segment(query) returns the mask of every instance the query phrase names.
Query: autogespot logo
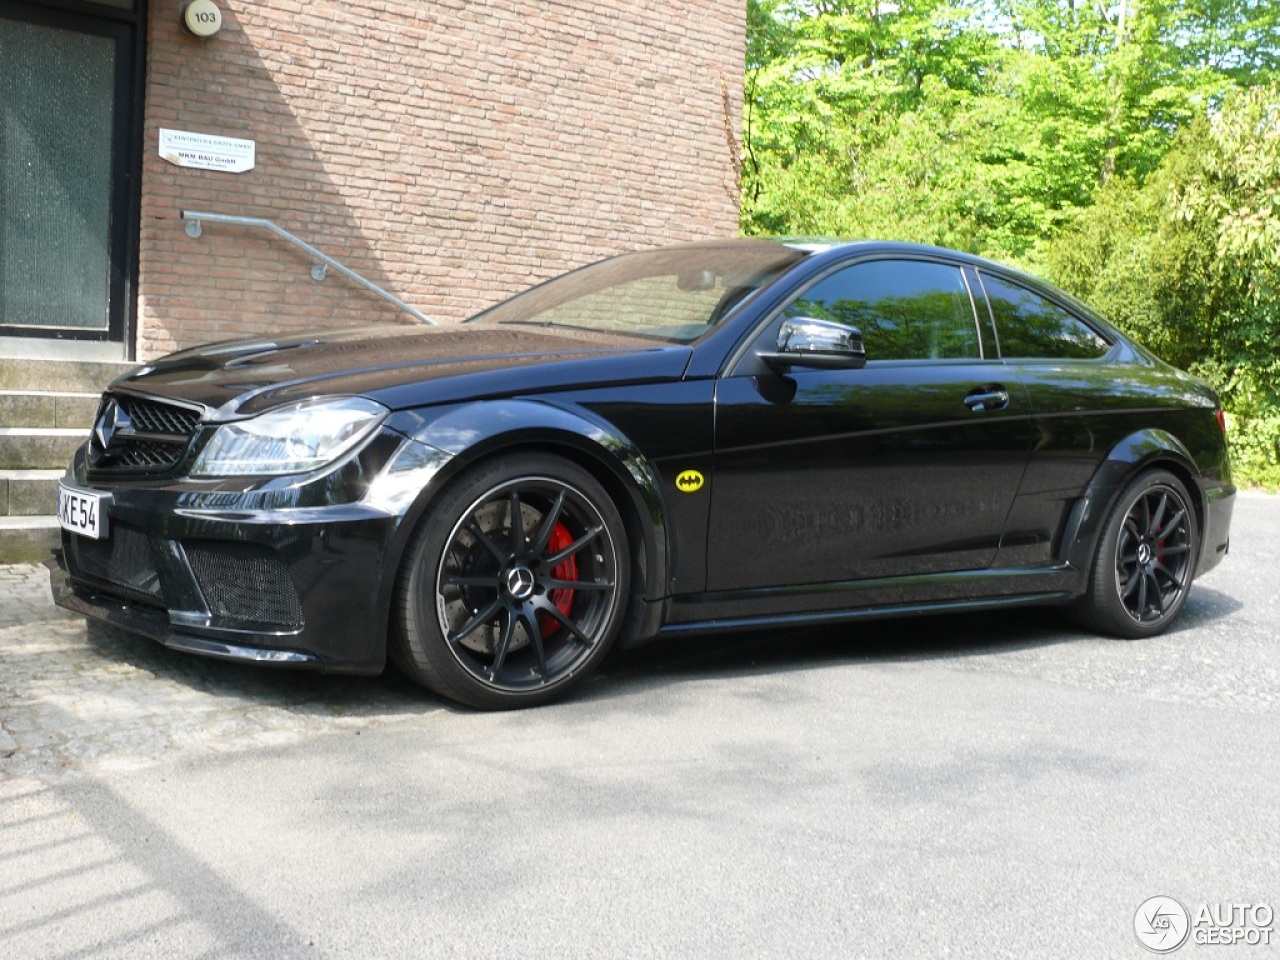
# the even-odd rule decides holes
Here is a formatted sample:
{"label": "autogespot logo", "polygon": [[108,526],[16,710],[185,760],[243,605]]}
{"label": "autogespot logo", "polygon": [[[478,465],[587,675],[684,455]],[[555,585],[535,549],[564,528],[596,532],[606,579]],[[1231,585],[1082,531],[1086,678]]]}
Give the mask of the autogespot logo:
{"label": "autogespot logo", "polygon": [[1134,918],[1134,932],[1139,943],[1152,952],[1162,954],[1176,950],[1186,942],[1190,929],[1190,915],[1181,902],[1169,896],[1156,896],[1148,899],[1139,906]]}

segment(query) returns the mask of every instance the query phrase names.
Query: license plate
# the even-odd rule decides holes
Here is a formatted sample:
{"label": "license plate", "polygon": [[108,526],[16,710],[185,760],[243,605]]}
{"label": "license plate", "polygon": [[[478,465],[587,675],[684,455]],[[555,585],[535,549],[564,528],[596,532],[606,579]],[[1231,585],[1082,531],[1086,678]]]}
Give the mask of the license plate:
{"label": "license plate", "polygon": [[57,492],[57,515],[60,526],[68,531],[94,539],[100,539],[107,535],[107,521],[103,511],[103,496],[97,493],[67,486],[59,482]]}

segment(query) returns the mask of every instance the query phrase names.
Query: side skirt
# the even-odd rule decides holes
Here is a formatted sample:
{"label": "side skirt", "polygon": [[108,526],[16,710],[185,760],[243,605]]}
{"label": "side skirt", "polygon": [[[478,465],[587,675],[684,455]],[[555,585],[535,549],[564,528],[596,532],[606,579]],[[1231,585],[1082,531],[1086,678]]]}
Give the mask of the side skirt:
{"label": "side skirt", "polygon": [[670,598],[661,635],[799,625],[1000,608],[1014,606],[1062,603],[1083,593],[1083,573],[1069,564],[1030,569],[969,571],[902,578],[716,592]]}
{"label": "side skirt", "polygon": [[938,614],[1052,604],[1066,601],[1070,595],[1064,592],[1046,593],[978,600],[941,602],[926,604],[865,608],[804,614],[782,615],[670,623],[661,629],[658,636],[670,636],[811,625]]}

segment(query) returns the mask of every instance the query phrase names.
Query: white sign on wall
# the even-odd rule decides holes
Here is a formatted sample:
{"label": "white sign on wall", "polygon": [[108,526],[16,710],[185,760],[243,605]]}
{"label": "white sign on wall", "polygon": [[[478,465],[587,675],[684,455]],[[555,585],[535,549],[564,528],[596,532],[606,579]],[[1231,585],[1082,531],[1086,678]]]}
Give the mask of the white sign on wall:
{"label": "white sign on wall", "polygon": [[181,167],[239,173],[253,169],[256,161],[256,141],[166,129],[159,130],[159,154],[165,160]]}
{"label": "white sign on wall", "polygon": [[212,0],[191,0],[183,10],[183,24],[195,36],[206,39],[217,34],[222,27],[222,17],[220,9]]}

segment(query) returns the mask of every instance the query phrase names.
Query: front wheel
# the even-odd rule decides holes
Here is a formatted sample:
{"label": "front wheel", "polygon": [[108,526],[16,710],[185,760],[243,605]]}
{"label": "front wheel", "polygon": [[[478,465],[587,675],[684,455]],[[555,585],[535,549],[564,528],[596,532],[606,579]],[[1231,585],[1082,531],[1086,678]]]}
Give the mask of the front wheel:
{"label": "front wheel", "polygon": [[1079,609],[1088,624],[1098,630],[1127,638],[1151,637],[1163,631],[1174,621],[1185,603],[1194,573],[1198,542],[1195,513],[1182,481],[1167,471],[1157,470],[1138,475],[1122,492],[1104,526],[1089,579],[1088,589]]}
{"label": "front wheel", "polygon": [[607,653],[621,622],[628,591],[630,565],[623,522],[609,496],[591,474],[571,462],[552,456],[521,454],[489,460],[463,474],[432,504],[410,543],[398,585],[398,625],[391,648],[392,657],[409,676],[443,696],[485,710],[540,705],[563,696],[590,674]]}

